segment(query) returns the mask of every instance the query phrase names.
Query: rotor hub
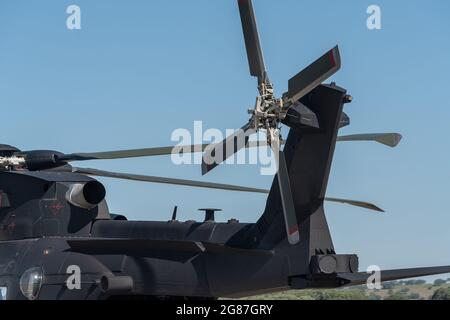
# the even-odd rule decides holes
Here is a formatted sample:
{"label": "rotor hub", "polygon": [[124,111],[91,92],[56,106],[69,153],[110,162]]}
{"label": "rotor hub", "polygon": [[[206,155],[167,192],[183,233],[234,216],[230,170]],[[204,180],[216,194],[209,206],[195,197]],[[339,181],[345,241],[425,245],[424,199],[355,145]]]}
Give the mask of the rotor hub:
{"label": "rotor hub", "polygon": [[279,131],[281,122],[286,118],[288,109],[284,107],[283,99],[277,99],[274,94],[273,85],[268,81],[260,84],[258,88],[261,95],[257,97],[254,109],[250,109],[248,113],[252,115],[250,122],[253,129],[257,131],[262,130],[266,130],[267,134],[267,141],[269,144],[273,141],[271,131]]}

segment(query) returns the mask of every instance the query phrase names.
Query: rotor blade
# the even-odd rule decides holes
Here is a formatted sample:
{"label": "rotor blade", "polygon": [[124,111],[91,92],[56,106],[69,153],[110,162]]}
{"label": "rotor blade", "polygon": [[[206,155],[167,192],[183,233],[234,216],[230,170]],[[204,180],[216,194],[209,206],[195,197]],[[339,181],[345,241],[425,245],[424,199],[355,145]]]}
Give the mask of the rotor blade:
{"label": "rotor blade", "polygon": [[256,130],[250,128],[250,124],[246,124],[246,125],[220,143],[212,144],[206,148],[202,160],[202,174],[205,175],[216,167],[223,162],[229,158],[240,150],[246,147],[250,135],[256,133]]}
{"label": "rotor blade", "polygon": [[[119,159],[132,158],[153,156],[168,155],[172,153],[177,147],[169,147],[152,148],[138,149],[122,150],[114,151],[101,152],[85,153],[77,153],[67,154],[57,158],[60,161],[64,161],[68,162],[73,161],[100,160]],[[201,146],[190,146],[194,149],[189,150],[194,152],[201,152]],[[195,149],[194,148],[200,148],[199,150]]]}
{"label": "rotor blade", "polygon": [[287,95],[287,101],[294,103],[306,95],[314,89],[340,69],[341,65],[340,55],[338,45],[320,58],[289,80],[289,89]]}
{"label": "rotor blade", "polygon": [[151,176],[130,174],[124,173],[111,172],[94,169],[86,168],[77,168],[73,167],[73,172],[87,175],[129,180],[137,181],[157,183],[166,184],[186,186],[203,188],[224,190],[233,191],[247,192],[260,193],[267,193],[267,190],[255,188],[244,187],[232,185],[205,182],[188,180],[177,179]]}
{"label": "rotor blade", "polygon": [[401,134],[395,133],[376,133],[374,134],[360,134],[344,136],[338,137],[338,141],[374,141],[390,147],[395,148],[399,144],[402,139],[403,138]]}
{"label": "rotor blade", "polygon": [[371,203],[360,201],[350,200],[346,199],[332,198],[325,198],[324,200],[328,202],[332,202],[346,204],[371,210],[381,212],[386,212],[377,206]]}
{"label": "rotor blade", "polygon": [[255,15],[253,7],[251,0],[238,0],[240,14],[245,42],[250,70],[252,76],[258,77],[259,83],[265,82],[266,73],[263,55],[260,43]]}
{"label": "rotor blade", "polygon": [[[132,174],[111,172],[94,169],[72,167],[74,168],[70,168],[72,172],[94,176],[96,176],[128,180],[145,182],[169,184],[187,186],[216,189],[232,191],[248,192],[255,193],[268,194],[271,190],[233,185],[212,183],[196,181],[177,179]],[[364,208],[381,212],[385,212],[375,205],[367,202],[334,198],[324,198],[325,201],[341,203]]]}
{"label": "rotor blade", "polygon": [[280,145],[280,140],[279,131],[277,128],[272,135],[273,138],[271,143],[271,147],[274,153],[277,164],[278,171],[277,173],[278,181],[284,216],[288,240],[291,245],[294,245],[300,242],[299,228],[297,220],[296,213],[292,196],[289,175],[285,158],[284,154],[281,150]]}
{"label": "rotor blade", "polygon": [[[119,159],[143,157],[158,156],[188,153],[196,153],[205,151],[209,144],[197,145],[173,146],[151,148],[137,149],[110,151],[104,152],[78,153],[66,154],[57,158],[58,160],[68,162],[75,161],[98,160],[104,160]],[[338,141],[375,141],[389,146],[394,147],[399,143],[402,138],[401,134],[393,133],[391,134],[368,134],[354,135],[338,137]],[[268,146],[267,141],[250,141],[246,144],[246,148],[264,147]]]}

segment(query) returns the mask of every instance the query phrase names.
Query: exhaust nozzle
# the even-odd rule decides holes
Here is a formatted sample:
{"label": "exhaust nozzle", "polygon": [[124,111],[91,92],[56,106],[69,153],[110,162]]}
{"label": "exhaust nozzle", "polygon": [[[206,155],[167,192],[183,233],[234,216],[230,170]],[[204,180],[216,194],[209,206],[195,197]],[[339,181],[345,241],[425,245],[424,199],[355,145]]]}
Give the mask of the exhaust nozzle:
{"label": "exhaust nozzle", "polygon": [[100,286],[101,290],[105,293],[112,294],[122,294],[127,293],[133,290],[134,284],[133,279],[129,276],[103,276],[100,281]]}
{"label": "exhaust nozzle", "polygon": [[95,181],[91,181],[84,184],[78,183],[71,185],[69,189],[66,194],[66,198],[68,202],[75,206],[89,210],[93,209],[95,207],[104,200],[106,193],[104,186],[99,182]]}

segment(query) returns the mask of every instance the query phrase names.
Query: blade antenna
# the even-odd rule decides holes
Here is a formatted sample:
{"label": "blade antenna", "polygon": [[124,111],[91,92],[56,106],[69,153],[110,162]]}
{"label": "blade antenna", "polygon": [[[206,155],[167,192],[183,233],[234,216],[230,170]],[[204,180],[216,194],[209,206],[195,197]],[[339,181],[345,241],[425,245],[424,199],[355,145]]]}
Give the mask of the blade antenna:
{"label": "blade antenna", "polygon": [[171,220],[174,221],[176,221],[177,217],[178,206],[175,206],[173,211],[172,218]]}

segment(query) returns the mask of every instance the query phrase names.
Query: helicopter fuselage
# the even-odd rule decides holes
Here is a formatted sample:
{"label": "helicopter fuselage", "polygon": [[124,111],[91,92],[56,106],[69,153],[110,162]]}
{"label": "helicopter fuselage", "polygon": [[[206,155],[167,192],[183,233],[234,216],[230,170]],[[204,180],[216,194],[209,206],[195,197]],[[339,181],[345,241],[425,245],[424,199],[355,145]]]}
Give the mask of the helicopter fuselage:
{"label": "helicopter fuselage", "polygon": [[[21,276],[29,269],[40,268],[43,276],[38,298],[43,299],[105,299],[110,297],[127,295],[153,297],[159,296],[188,297],[209,297],[247,295],[265,291],[269,288],[276,290],[288,288],[288,274],[286,257],[277,255],[272,249],[244,248],[237,246],[248,233],[253,224],[240,223],[234,220],[227,223],[208,221],[201,223],[190,221],[185,222],[173,221],[164,222],[126,221],[123,217],[111,215],[104,200],[95,208],[87,209],[76,206],[69,202],[69,193],[73,185],[85,185],[95,180],[79,174],[55,172],[0,172],[3,204],[0,213],[0,287],[7,288],[7,299],[25,299],[20,289]],[[101,281],[106,279],[132,282],[130,286],[113,288],[105,288]],[[241,291],[245,286],[247,293]],[[77,276],[80,283],[77,287]]]}

